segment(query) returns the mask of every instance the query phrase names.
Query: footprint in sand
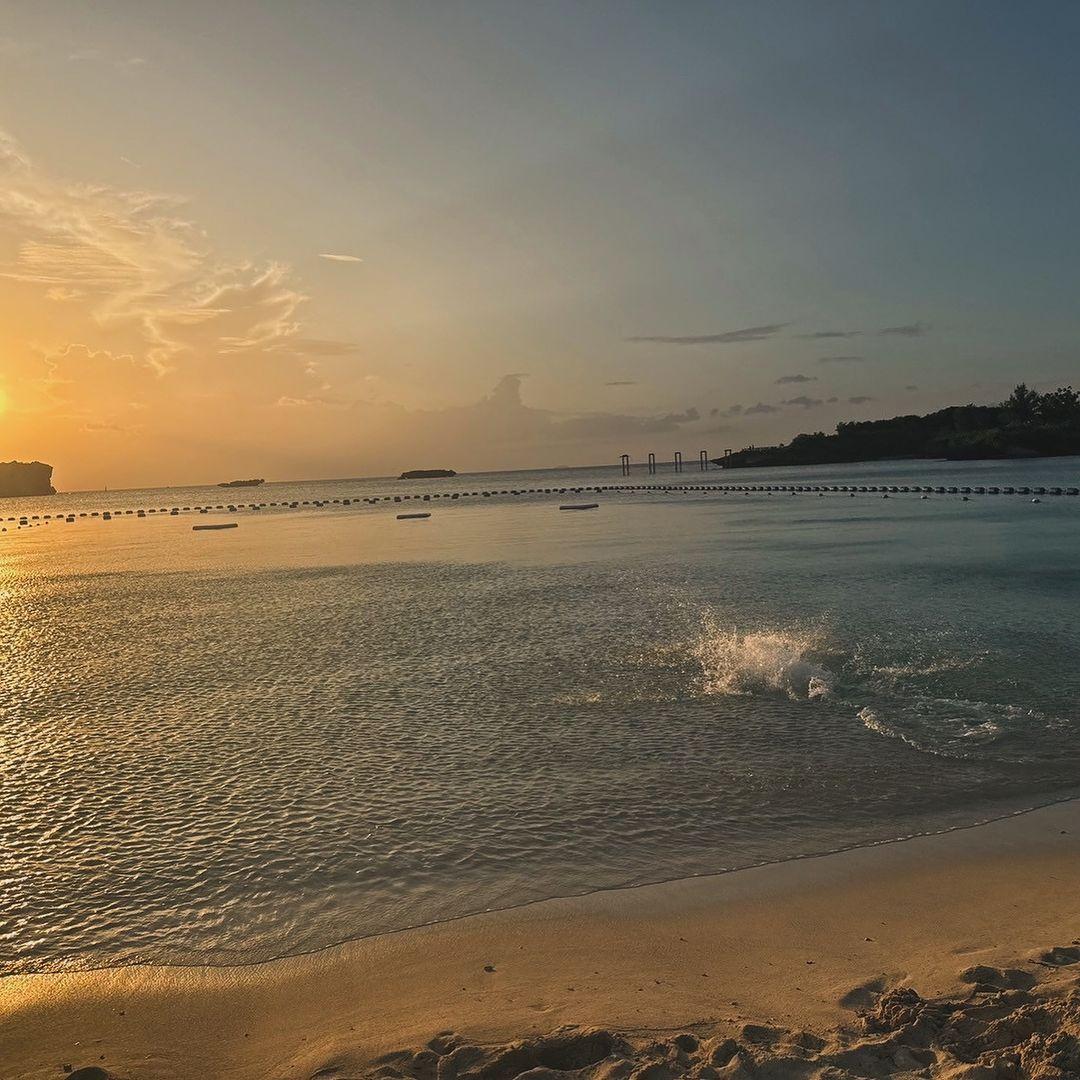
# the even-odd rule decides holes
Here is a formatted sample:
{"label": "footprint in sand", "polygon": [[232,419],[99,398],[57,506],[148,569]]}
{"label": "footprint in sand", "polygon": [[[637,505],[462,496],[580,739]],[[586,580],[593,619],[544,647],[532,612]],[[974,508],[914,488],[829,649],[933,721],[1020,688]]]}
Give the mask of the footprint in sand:
{"label": "footprint in sand", "polygon": [[839,1003],[842,1007],[855,1010],[870,1008],[885,990],[887,985],[886,976],[879,976],[853,987],[839,999]]}
{"label": "footprint in sand", "polygon": [[476,1046],[461,1042],[459,1037],[447,1032],[441,1033],[409,1061],[400,1062],[389,1058],[380,1059],[381,1068],[377,1075],[423,1080],[434,1075],[443,1080],[482,1075],[487,1080],[513,1080],[524,1077],[534,1080],[557,1080],[560,1075],[598,1065],[624,1045],[608,1031],[566,1028],[551,1034],[496,1048]]}
{"label": "footprint in sand", "polygon": [[959,975],[960,980],[973,986],[976,991],[1026,990],[1034,986],[1036,981],[1034,975],[1015,968],[1004,969],[983,965],[977,965],[963,970]]}
{"label": "footprint in sand", "polygon": [[1033,958],[1035,962],[1045,966],[1060,967],[1069,966],[1080,962],[1080,947],[1070,946],[1059,946],[1036,954]]}

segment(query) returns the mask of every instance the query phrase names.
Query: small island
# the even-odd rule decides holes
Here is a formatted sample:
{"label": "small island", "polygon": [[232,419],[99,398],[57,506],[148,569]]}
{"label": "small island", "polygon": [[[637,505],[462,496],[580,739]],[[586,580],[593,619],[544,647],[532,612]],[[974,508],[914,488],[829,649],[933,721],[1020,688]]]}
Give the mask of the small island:
{"label": "small island", "polygon": [[744,448],[713,462],[723,468],[828,464],[905,458],[963,460],[1025,458],[1080,454],[1080,395],[1069,386],[1041,394],[1020,383],[1008,399],[997,405],[966,405],[949,407],[927,415],[907,415],[884,420],[838,423],[835,434],[800,434],[785,445]]}
{"label": "small island", "polygon": [[265,480],[261,478],[253,479],[240,479],[219,483],[217,486],[224,488],[239,488],[256,487],[265,483]]}
{"label": "small island", "polygon": [[425,479],[453,477],[457,475],[455,471],[451,469],[421,469],[407,471],[400,474],[399,479],[405,480],[410,479]]}
{"label": "small island", "polygon": [[0,497],[17,497],[49,495],[56,494],[51,482],[53,466],[37,461],[27,462],[12,461],[0,463]]}

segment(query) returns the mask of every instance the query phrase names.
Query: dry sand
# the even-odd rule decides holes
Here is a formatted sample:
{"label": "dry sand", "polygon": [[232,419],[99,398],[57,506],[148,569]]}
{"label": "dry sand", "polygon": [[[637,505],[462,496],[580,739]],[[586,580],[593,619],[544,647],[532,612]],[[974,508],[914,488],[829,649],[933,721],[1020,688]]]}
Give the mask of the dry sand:
{"label": "dry sand", "polygon": [[575,1071],[596,1078],[753,1077],[1080,1077],[1080,802],[1071,802],[953,833],[716,876],[543,903],[351,943],[308,956],[243,968],[193,969],[141,968],[0,980],[0,1078],[305,1080],[369,1076],[493,1080],[555,1080]]}

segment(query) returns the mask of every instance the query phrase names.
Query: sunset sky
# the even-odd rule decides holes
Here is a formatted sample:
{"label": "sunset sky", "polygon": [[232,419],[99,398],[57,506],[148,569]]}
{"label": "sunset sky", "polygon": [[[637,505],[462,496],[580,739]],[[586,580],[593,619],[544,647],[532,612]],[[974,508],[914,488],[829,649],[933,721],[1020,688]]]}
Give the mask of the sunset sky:
{"label": "sunset sky", "polygon": [[0,457],[51,461],[60,489],[161,485],[255,475],[273,479],[376,475],[438,465],[463,470],[593,463],[776,441],[838,422],[1003,398],[1020,378],[1043,389],[1080,379],[1080,214],[1079,69],[1080,7],[1073,3],[919,2],[461,2],[13,2],[0,1]]}

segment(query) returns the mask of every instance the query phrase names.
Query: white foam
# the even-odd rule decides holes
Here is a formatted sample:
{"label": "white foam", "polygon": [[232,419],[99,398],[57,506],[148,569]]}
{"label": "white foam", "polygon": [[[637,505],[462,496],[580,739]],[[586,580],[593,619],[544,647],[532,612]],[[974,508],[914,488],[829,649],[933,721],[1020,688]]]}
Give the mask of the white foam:
{"label": "white foam", "polygon": [[702,634],[691,649],[702,670],[702,689],[709,694],[735,694],[780,693],[794,699],[822,699],[833,692],[834,675],[810,657],[817,640],[816,634],[798,630],[772,630],[741,633],[734,629],[721,628],[709,612],[702,617]]}

